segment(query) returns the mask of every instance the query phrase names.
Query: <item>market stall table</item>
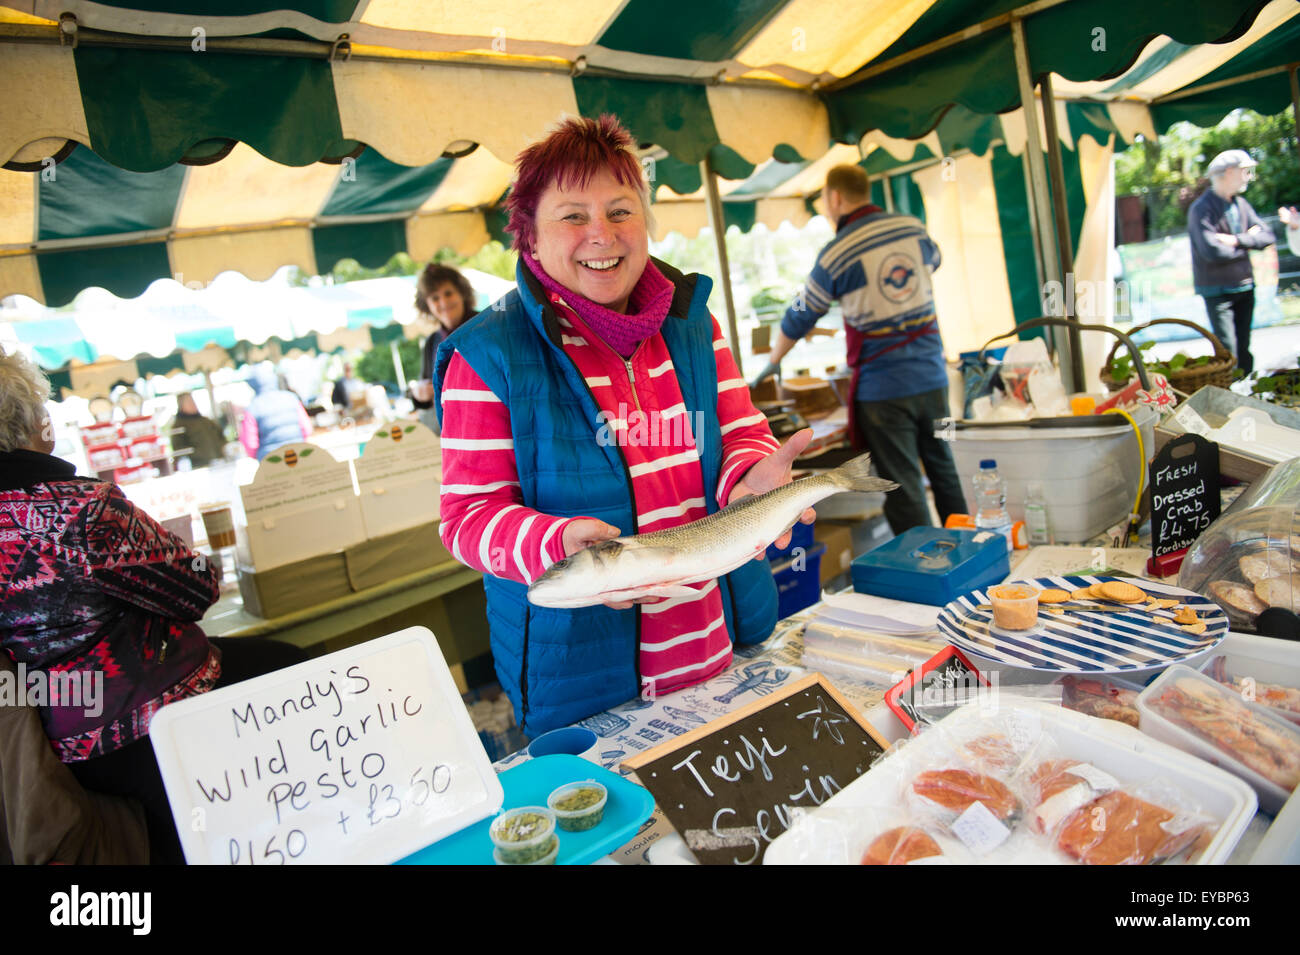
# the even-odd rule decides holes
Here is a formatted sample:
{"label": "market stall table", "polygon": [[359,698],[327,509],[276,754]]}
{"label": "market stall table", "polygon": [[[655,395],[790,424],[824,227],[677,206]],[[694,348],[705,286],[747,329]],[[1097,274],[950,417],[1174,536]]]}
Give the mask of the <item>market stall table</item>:
{"label": "market stall table", "polygon": [[[737,648],[733,665],[716,678],[656,700],[635,699],[577,723],[600,736],[600,763],[616,772],[624,760],[730,713],[815,671],[802,666],[804,625],[817,613],[820,603],[780,622],[772,636],[760,646]],[[1275,819],[1259,812],[1231,856],[1228,864],[1300,863],[1300,799],[1292,798]],[[658,809],[636,838],[609,858],[623,864],[693,862],[683,841]],[[882,702],[887,687],[854,682],[837,675],[823,674],[890,742],[904,738],[907,732]],[[1039,574],[1070,558],[1066,548],[1047,547],[1017,554],[1017,563]],[[1138,569],[1149,552],[1139,548],[1103,551],[1118,563]],[[525,749],[494,764],[499,772],[529,759]],[[1026,576],[1013,568],[1011,578]]]}

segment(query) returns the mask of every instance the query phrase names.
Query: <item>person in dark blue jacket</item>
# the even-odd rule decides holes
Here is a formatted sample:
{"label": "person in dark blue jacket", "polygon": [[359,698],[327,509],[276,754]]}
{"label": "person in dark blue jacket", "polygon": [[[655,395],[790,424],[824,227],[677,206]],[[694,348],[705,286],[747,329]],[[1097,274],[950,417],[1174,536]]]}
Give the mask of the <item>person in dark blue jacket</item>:
{"label": "person in dark blue jacket", "polygon": [[311,423],[301,401],[293,394],[280,388],[273,368],[267,362],[254,367],[248,382],[256,394],[245,412],[240,428],[240,440],[249,454],[260,461],[274,448],[281,445],[305,440],[311,433]]}
{"label": "person in dark blue jacket", "polygon": [[1243,150],[1227,150],[1213,158],[1206,170],[1212,186],[1190,205],[1188,217],[1188,231],[1191,244],[1195,291],[1204,298],[1211,327],[1214,333],[1237,358],[1238,366],[1248,375],[1253,369],[1253,359],[1249,347],[1255,300],[1253,274],[1249,250],[1267,248],[1276,238],[1241,194],[1253,179],[1256,162]]}

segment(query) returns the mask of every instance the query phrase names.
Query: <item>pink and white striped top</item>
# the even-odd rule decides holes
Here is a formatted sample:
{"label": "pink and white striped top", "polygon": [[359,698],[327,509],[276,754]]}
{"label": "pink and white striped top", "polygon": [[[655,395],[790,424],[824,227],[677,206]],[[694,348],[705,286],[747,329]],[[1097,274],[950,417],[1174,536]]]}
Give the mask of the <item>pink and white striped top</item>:
{"label": "pink and white striped top", "polygon": [[[563,556],[562,533],[571,519],[544,514],[523,506],[508,411],[458,352],[450,361],[443,389],[443,475],[440,534],[445,546],[460,561],[483,572],[528,584]],[[626,362],[595,334],[558,295],[551,295],[562,330],[562,346],[592,391],[613,440],[619,445],[631,475],[637,527],[619,529],[623,534],[655,532],[707,516],[698,450],[670,355],[661,333],[646,339]],[[716,580],[693,585],[697,595],[641,605],[639,662],[642,681],[655,696],[706,680],[730,664],[731,648]],[[756,410],[717,322],[713,321],[713,342],[719,380],[717,410],[724,445],[717,503],[725,506],[735,486],[752,465],[780,448],[763,415]]]}

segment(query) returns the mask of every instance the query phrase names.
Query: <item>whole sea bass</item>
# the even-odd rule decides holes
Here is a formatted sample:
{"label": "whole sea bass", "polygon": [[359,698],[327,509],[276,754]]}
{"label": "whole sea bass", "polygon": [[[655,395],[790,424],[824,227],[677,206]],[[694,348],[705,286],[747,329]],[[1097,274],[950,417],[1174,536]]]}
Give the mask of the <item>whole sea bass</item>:
{"label": "whole sea bass", "polygon": [[802,479],[763,494],[746,497],[707,517],[671,529],[598,542],[555,563],[528,588],[528,600],[539,607],[574,608],[654,596],[665,597],[688,596],[696,591],[685,585],[718,578],[757,556],[794,524],[804,510],[827,497],[845,491],[889,491],[899,485],[870,475],[870,455],[864,454],[823,475]]}

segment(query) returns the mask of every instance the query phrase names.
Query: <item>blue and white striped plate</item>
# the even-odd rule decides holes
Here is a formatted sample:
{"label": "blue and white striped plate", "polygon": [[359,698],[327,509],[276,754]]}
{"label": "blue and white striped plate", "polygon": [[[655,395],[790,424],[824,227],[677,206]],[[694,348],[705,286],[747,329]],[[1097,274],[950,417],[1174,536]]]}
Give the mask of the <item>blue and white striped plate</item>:
{"label": "blue and white striped plate", "polygon": [[[1207,626],[1203,634],[1191,635],[1173,622],[1173,609],[1152,612],[1139,607],[1127,612],[1090,613],[1066,611],[1059,615],[1047,614],[1041,604],[1037,626],[1031,630],[1008,630],[994,626],[991,611],[975,609],[990,602],[986,588],[972,591],[953,600],[940,611],[936,626],[951,644],[1000,665],[1030,670],[1066,673],[1116,673],[1161,669],[1212,649],[1227,635],[1229,624],[1224,612],[1211,600],[1187,590],[1146,579],[1091,576],[1041,577],[1028,581],[1041,589],[1054,588],[1072,591],[1106,580],[1120,580],[1139,587],[1155,598],[1173,598],[1196,610]],[[1120,606],[1106,601],[1097,601],[1104,606]]]}

